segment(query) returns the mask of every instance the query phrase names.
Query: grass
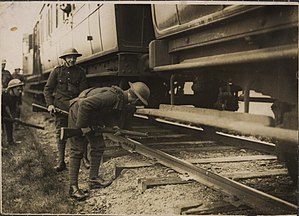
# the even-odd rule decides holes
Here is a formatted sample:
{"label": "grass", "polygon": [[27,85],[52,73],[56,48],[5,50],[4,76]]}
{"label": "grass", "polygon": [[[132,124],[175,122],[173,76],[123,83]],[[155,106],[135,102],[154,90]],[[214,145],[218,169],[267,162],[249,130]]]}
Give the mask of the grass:
{"label": "grass", "polygon": [[66,174],[57,174],[53,168],[53,164],[51,164],[54,156],[49,146],[45,147],[40,146],[33,135],[33,133],[27,129],[22,128],[14,134],[18,140],[22,140],[22,143],[15,146],[10,146],[5,150],[2,151],[2,207],[1,212],[5,214],[26,213],[36,214],[47,213],[55,214],[60,213],[73,213],[73,205],[68,198],[67,189],[66,187],[67,183]]}

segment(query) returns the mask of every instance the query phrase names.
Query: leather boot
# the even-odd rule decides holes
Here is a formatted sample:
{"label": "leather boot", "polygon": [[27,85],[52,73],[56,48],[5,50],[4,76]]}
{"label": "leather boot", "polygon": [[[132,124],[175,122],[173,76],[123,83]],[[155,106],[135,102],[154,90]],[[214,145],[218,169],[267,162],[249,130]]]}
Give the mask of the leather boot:
{"label": "leather boot", "polygon": [[84,191],[80,189],[79,188],[79,187],[75,185],[71,185],[69,191],[69,196],[72,198],[76,199],[78,201],[82,201],[86,199],[89,195],[88,193],[84,193]]}
{"label": "leather boot", "polygon": [[93,189],[104,188],[112,184],[113,180],[105,180],[100,177],[95,177],[97,178],[91,178],[88,180],[89,184],[89,189]]}
{"label": "leather boot", "polygon": [[54,168],[57,172],[60,172],[66,170],[66,165],[64,161],[60,161]]}
{"label": "leather boot", "polygon": [[64,161],[65,159],[65,153],[66,143],[61,141],[59,141],[57,142],[58,152],[58,159],[59,163],[53,168],[58,172],[60,172],[66,170],[66,165]]}
{"label": "leather boot", "polygon": [[87,170],[88,169],[90,168],[90,162],[87,157],[83,157],[82,162],[83,160],[83,164]]}

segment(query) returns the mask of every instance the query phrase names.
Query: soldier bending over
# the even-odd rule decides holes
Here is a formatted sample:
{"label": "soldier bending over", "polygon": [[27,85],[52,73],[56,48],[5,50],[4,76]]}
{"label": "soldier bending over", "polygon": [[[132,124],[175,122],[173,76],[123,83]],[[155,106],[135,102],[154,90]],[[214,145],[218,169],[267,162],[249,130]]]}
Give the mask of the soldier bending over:
{"label": "soldier bending over", "polygon": [[124,109],[126,105],[135,104],[140,100],[143,104],[147,105],[147,103],[150,93],[148,86],[141,82],[137,82],[135,83],[130,83],[130,88],[125,91],[116,86],[99,88],[92,88],[84,90],[76,99],[72,100],[70,105],[68,126],[71,128],[81,128],[83,135],[81,135],[69,138],[71,146],[69,175],[70,185],[70,189],[69,191],[70,197],[74,198],[78,200],[82,200],[89,196],[88,194],[83,192],[78,186],[78,177],[80,165],[80,162],[83,156],[85,147],[88,142],[90,143],[90,159],[89,182],[89,188],[92,189],[105,187],[111,184],[113,182],[103,180],[99,175],[99,168],[101,159],[103,155],[105,145],[102,134],[96,133],[91,129],[99,126],[103,126],[111,120],[116,115]]}

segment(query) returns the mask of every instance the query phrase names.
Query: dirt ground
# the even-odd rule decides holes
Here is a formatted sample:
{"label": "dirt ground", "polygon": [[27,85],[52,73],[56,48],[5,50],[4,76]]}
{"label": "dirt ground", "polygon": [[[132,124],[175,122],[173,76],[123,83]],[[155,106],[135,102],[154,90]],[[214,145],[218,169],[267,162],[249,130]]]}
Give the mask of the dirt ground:
{"label": "dirt ground", "polygon": [[[109,187],[90,191],[90,196],[87,200],[80,202],[74,201],[68,198],[68,171],[56,174],[57,180],[62,183],[64,187],[62,192],[71,204],[63,213],[70,213],[74,212],[80,214],[115,214],[119,215],[148,214],[163,215],[168,214],[179,214],[179,208],[183,203],[188,204],[193,203],[197,205],[219,199],[222,195],[218,193],[211,193],[211,189],[208,188],[195,182],[181,185],[168,185],[159,187],[155,187],[142,191],[138,183],[138,179],[145,178],[164,177],[179,176],[174,171],[160,165],[156,165],[137,169],[129,169],[123,170],[119,176],[115,179],[115,165],[120,164],[146,162],[150,162],[149,159],[137,154],[127,154],[129,155],[118,156],[105,160],[100,171],[101,176],[105,178],[114,178],[113,182]],[[33,113],[27,112],[22,114],[26,116],[28,122],[39,125],[44,126],[46,130],[42,130],[30,129],[36,137],[32,138],[40,145],[48,156],[52,167],[56,164],[55,158],[57,154],[55,139],[54,119],[46,113]],[[88,174],[88,169],[81,165],[79,177],[79,184],[81,188],[88,188],[87,182]],[[16,132],[18,139],[22,139],[22,136],[27,133],[22,128]],[[68,156],[69,149],[67,146],[66,155],[66,161],[68,167]],[[45,201],[48,198],[44,197]]]}
{"label": "dirt ground", "polygon": [[[112,158],[104,162],[100,171],[100,175],[107,179],[114,179],[113,183],[109,187],[90,191],[90,197],[86,200],[82,202],[74,202],[75,207],[74,211],[81,214],[119,214],[117,215],[148,214],[162,215],[169,214],[179,214],[179,208],[183,203],[188,204],[192,203],[199,204],[208,202],[219,199],[222,195],[217,193],[211,193],[211,189],[208,188],[195,182],[184,185],[169,185],[158,187],[150,188],[142,192],[138,183],[138,179],[144,178],[165,177],[178,176],[175,172],[167,168],[160,165],[136,169],[131,169],[123,170],[120,176],[115,179],[115,167],[118,164],[131,164],[143,162],[151,162],[146,158],[136,154],[130,154],[128,155]],[[52,119],[40,114],[36,114],[31,117],[31,121],[46,127],[48,131],[36,131],[37,136],[40,141],[41,145],[49,145],[53,147],[53,152],[57,153],[55,143],[54,128]],[[88,175],[88,171],[85,167],[81,165],[79,177],[79,186],[82,188],[88,188],[87,181]],[[67,192],[68,181],[67,171],[61,174],[58,174],[65,183]],[[68,153],[69,149],[67,147],[67,166],[68,164]],[[210,195],[215,194],[215,197]]]}
{"label": "dirt ground", "polygon": [[[143,178],[174,177],[178,176],[186,180],[186,177],[179,174],[168,168],[158,164],[153,166],[130,169],[124,169],[119,176],[115,177],[115,167],[120,164],[134,164],[142,162],[153,162],[148,159],[135,153],[119,156],[115,156],[109,159],[105,159],[100,170],[100,175],[104,178],[114,179],[113,183],[106,188],[102,189],[92,190],[88,199],[81,202],[74,201],[68,198],[68,171],[56,174],[58,181],[64,185],[61,192],[70,203],[69,208],[65,209],[62,213],[91,214],[142,215],[178,215],[182,206],[192,205],[196,206],[206,205],[226,199],[223,195],[197,182],[192,182],[187,184],[159,186],[142,190],[139,180]],[[34,113],[28,112],[24,114],[29,122],[43,126],[47,129],[45,131],[33,129],[34,138],[40,145],[44,147],[45,154],[49,156],[50,163],[52,167],[56,164],[55,159],[57,152],[55,141],[55,136],[54,119],[46,113]],[[79,177],[79,186],[82,188],[87,188],[88,169],[81,165]],[[246,214],[249,212],[245,212],[240,209],[240,212],[236,211],[232,214]],[[68,156],[69,149],[67,146],[66,161],[68,167]],[[227,171],[232,171],[234,167],[229,167]],[[284,181],[286,177],[283,177],[279,180]],[[207,156],[203,152],[202,157]],[[292,191],[296,191],[293,187]]]}

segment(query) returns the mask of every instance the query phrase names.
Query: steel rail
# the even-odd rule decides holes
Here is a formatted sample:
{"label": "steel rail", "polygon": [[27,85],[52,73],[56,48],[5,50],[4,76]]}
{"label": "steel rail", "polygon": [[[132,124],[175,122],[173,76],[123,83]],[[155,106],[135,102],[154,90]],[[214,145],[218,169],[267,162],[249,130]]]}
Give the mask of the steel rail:
{"label": "steel rail", "polygon": [[122,148],[130,152],[136,152],[142,155],[150,158],[155,160],[161,164],[170,168],[178,172],[188,176],[189,178],[197,181],[209,187],[226,195],[232,196],[237,198],[250,207],[256,210],[263,214],[286,214],[295,213],[297,209],[297,206],[293,204],[265,193],[234,181],[214,173],[193,165],[190,163],[163,152],[159,150],[155,150],[148,147],[136,141],[131,139],[110,134],[106,137],[120,144]]}
{"label": "steel rail", "polygon": [[[239,146],[243,148],[251,149],[260,151],[265,152],[271,154],[277,154],[275,144],[262,141],[258,140],[254,140],[243,137],[239,137],[234,135],[229,134],[215,131],[213,134],[209,133],[209,137],[211,137],[219,142],[223,142],[228,143],[233,146]],[[174,125],[180,127],[188,128],[194,130],[196,130],[201,132],[205,131],[203,129],[199,127],[186,124],[180,123],[173,121],[169,121],[164,119],[156,118],[155,117],[155,121],[167,124]]]}
{"label": "steel rail", "polygon": [[242,134],[247,134],[256,136],[256,135],[264,137],[269,137],[273,138],[277,140],[289,142],[296,148],[298,144],[298,130],[291,130],[279,128],[270,127],[262,125],[255,123],[246,122],[238,120],[233,120],[224,117],[218,118],[212,115],[207,115],[194,113],[190,113],[182,111],[171,110],[149,109],[140,109],[135,112],[139,114],[154,116],[174,120],[185,123],[191,123],[197,125],[205,125],[209,126],[238,132]]}
{"label": "steel rail", "polygon": [[230,145],[234,146],[238,146],[241,148],[243,148],[255,150],[263,152],[270,154],[276,155],[277,153],[276,146],[275,144],[262,141],[258,140],[254,140],[243,137],[240,137],[224,133],[220,132],[216,132],[216,133],[210,136],[215,137],[215,139],[221,142],[227,143]]}

